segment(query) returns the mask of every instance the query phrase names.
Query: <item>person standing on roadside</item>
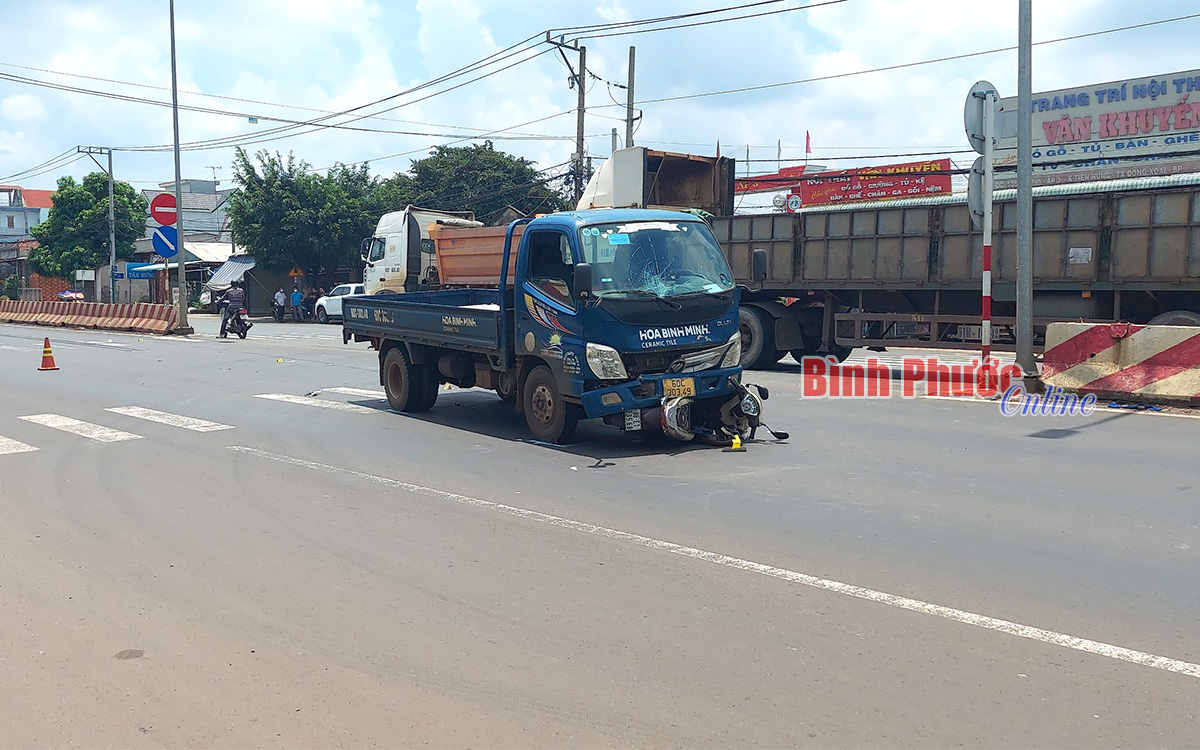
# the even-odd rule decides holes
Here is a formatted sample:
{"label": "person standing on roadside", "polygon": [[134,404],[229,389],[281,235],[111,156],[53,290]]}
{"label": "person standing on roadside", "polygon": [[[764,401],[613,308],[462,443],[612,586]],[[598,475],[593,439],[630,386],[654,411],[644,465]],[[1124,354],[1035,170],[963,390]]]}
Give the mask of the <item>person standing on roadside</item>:
{"label": "person standing on roadside", "polygon": [[302,322],[304,314],[303,307],[303,296],[298,287],[294,287],[290,300],[292,307],[292,314],[294,322]]}

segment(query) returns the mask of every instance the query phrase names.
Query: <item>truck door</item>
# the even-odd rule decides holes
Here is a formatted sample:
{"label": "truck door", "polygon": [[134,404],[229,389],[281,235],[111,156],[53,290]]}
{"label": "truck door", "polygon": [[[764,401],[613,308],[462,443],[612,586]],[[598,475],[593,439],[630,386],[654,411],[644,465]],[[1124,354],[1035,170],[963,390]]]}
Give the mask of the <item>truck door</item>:
{"label": "truck door", "polygon": [[573,286],[574,264],[570,239],[565,233],[556,229],[526,230],[522,243],[526,250],[520,266],[522,284],[516,301],[518,350],[545,360],[560,379],[560,385],[568,392],[568,382],[580,374],[583,357],[582,327],[577,318]]}
{"label": "truck door", "polygon": [[370,294],[381,293],[388,290],[384,289],[383,280],[386,276],[383,263],[386,253],[386,237],[373,237],[364,240],[364,250],[362,256],[365,262],[364,275],[364,285]]}

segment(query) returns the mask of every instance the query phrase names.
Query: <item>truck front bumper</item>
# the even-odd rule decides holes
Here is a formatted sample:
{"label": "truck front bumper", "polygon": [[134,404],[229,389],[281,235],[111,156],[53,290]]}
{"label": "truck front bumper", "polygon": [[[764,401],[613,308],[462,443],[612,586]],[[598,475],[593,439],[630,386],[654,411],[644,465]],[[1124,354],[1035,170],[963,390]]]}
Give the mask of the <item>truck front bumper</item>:
{"label": "truck front bumper", "polygon": [[664,397],[669,395],[684,395],[677,390],[670,394],[664,392],[664,384],[678,389],[682,380],[692,380],[694,387],[694,400],[701,401],[716,398],[726,398],[735,393],[742,373],[742,367],[735,367],[686,373],[665,373],[641,376],[636,379],[613,385],[607,385],[583,392],[581,401],[586,417],[597,418],[628,411],[661,406]]}

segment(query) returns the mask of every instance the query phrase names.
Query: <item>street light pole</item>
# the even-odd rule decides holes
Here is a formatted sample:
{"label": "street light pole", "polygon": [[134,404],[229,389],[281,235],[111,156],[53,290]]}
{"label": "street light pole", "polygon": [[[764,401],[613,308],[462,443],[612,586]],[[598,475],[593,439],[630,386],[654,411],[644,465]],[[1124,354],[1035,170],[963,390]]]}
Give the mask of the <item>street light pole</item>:
{"label": "street light pole", "polygon": [[[174,139],[174,150],[176,213],[178,285],[178,333],[191,333],[187,317],[186,252],[185,248],[184,215],[181,184],[180,148],[175,30],[174,0],[169,0],[172,104]],[[164,267],[169,267],[165,258]]]}

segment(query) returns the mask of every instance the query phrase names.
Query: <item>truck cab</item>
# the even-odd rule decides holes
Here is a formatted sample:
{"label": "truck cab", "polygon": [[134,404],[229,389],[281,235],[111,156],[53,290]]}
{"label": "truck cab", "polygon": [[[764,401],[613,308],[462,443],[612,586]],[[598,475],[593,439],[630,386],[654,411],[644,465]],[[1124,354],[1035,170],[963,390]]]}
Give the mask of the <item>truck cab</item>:
{"label": "truck cab", "polygon": [[436,266],[433,262],[433,248],[429,230],[430,225],[442,225],[472,227],[482,227],[471,212],[451,212],[420,208],[410,205],[402,211],[386,213],[380,218],[374,235],[363,240],[360,247],[361,257],[364,262],[364,286],[367,294],[414,292],[423,284],[436,280]]}
{"label": "truck cab", "polygon": [[661,400],[727,392],[729,376],[736,376],[740,347],[737,320],[737,293],[728,264],[704,223],[684,214],[663,211],[601,210],[554,214],[526,227],[519,249],[514,283],[515,337],[520,356],[543,363],[552,371],[565,398],[578,401],[588,418],[620,414],[632,428],[645,415],[630,412],[661,406]]}

